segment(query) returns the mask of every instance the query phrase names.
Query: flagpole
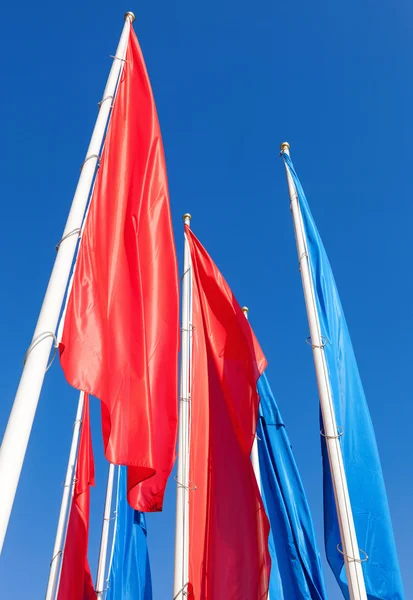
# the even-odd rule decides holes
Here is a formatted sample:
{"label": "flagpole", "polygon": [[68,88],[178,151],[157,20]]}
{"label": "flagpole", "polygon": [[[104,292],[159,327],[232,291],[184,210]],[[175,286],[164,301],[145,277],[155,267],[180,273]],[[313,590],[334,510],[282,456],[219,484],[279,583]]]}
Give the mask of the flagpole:
{"label": "flagpole", "polygon": [[[257,483],[260,492],[261,494],[261,480],[259,460],[258,447],[258,441],[256,433],[255,433],[253,445],[251,453],[251,461],[256,479]],[[249,320],[248,317],[249,308],[243,305],[242,310],[247,320]]]}
{"label": "flagpole", "polygon": [[101,150],[107,124],[114,98],[118,79],[124,60],[131,22],[136,18],[129,11],[125,16],[125,23],[104,92],[96,122],[70,210],[64,231],[58,246],[58,251],[31,343],[26,353],[24,367],[0,450],[0,554],[3,545],[25,455],[49,358],[52,342],[57,346],[55,334],[77,244],[78,238]]}
{"label": "flagpole", "polygon": [[[190,351],[191,323],[190,318],[191,312],[191,296],[192,276],[189,245],[185,235],[184,237],[184,263],[182,279],[182,316],[181,339],[181,365],[179,411],[178,455],[177,474],[176,509],[175,557],[174,574],[174,600],[183,599],[187,596],[189,548],[189,416],[190,394]],[[190,227],[191,216],[186,213],[183,217],[184,224]]]}
{"label": "flagpole", "polygon": [[61,560],[63,552],[67,515],[70,505],[73,493],[74,472],[76,464],[78,445],[82,420],[84,401],[84,392],[80,392],[75,422],[74,422],[72,439],[63,491],[62,499],[51,563],[45,600],[53,600],[56,592],[60,569]]}
{"label": "flagpole", "polygon": [[99,600],[103,598],[105,577],[106,564],[111,516],[111,511],[114,479],[115,469],[115,465],[111,463],[109,465],[107,485],[102,530],[98,566],[96,582],[96,588],[97,599]]}
{"label": "flagpole", "polygon": [[[336,421],[328,372],[323,347],[324,343],[321,332],[310,269],[309,258],[301,212],[297,192],[287,164],[285,164],[300,268],[310,332],[320,403],[325,438],[328,454],[341,540],[342,552],[346,570],[349,591],[351,600],[367,600],[365,585],[354,522],[339,438],[340,434]],[[289,144],[285,142],[281,145],[281,153],[289,154]]]}
{"label": "flagpole", "polygon": [[[262,496],[262,490],[261,477],[259,457],[258,444],[258,439],[256,431],[255,433],[254,440],[252,449],[251,454],[251,461],[258,488],[261,496]],[[248,315],[249,311],[248,307],[244,306],[243,305],[242,310],[247,320],[249,320]],[[266,600],[270,600],[270,592],[268,589]]]}

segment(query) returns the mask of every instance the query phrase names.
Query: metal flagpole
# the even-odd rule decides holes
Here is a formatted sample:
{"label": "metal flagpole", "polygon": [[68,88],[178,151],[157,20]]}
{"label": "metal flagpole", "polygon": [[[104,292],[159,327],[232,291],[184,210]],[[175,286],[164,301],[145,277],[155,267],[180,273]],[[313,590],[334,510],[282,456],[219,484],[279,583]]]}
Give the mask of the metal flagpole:
{"label": "metal flagpole", "polygon": [[82,420],[84,401],[84,393],[80,391],[75,423],[74,421],[73,433],[63,492],[61,505],[56,534],[52,560],[50,564],[50,570],[45,600],[50,600],[54,599],[58,581],[61,561],[63,550],[68,510],[69,510],[73,493],[74,473],[76,464],[78,444]]}
{"label": "metal flagpole", "polygon": [[111,515],[112,498],[113,494],[113,488],[115,469],[115,465],[111,463],[109,465],[107,487],[104,512],[100,548],[96,584],[96,589],[97,599],[99,600],[103,598],[104,591],[105,572],[108,546]]}
{"label": "metal flagpole", "polygon": [[[251,460],[255,476],[260,493],[261,493],[261,480],[259,460],[258,447],[258,441],[256,433],[255,435],[253,445],[251,453]],[[243,305],[242,310],[247,320],[248,320],[248,316],[249,308]]]}
{"label": "metal flagpole", "polygon": [[9,521],[22,467],[49,358],[52,342],[57,346],[55,333],[76,249],[78,237],[92,184],[120,72],[123,65],[130,28],[130,23],[136,18],[129,11],[125,16],[125,23],[100,106],[97,119],[75,193],[64,231],[58,246],[58,251],[31,343],[26,353],[24,366],[21,378],[0,450],[0,553],[2,548]]}
{"label": "metal flagpole", "polygon": [[[348,585],[351,600],[367,600],[367,596],[354,523],[339,439],[339,432],[336,421],[327,366],[325,358],[322,338],[310,269],[308,251],[300,207],[296,189],[287,165],[285,164],[299,261],[311,339],[324,431],[336,504],[337,515],[339,524],[343,558],[345,563]],[[289,154],[289,144],[285,142],[281,145],[281,153]]]}
{"label": "metal flagpole", "polygon": [[[260,494],[262,495],[262,490],[261,479],[259,458],[258,445],[258,438],[256,432],[255,435],[253,445],[251,453],[251,461],[257,483]],[[247,320],[248,320],[248,316],[249,308],[243,305],[242,309]],[[266,600],[270,600],[270,591],[267,592]]]}
{"label": "metal flagpole", "polygon": [[[175,554],[174,577],[174,600],[183,599],[187,596],[186,590],[188,582],[188,574],[189,520],[189,423],[190,387],[190,366],[191,310],[191,298],[192,276],[190,253],[188,242],[185,235],[184,244],[184,265],[182,279],[182,316],[181,339],[181,365],[179,411],[178,458],[177,473],[176,514]],[[191,215],[185,214],[183,218],[184,224],[190,226]]]}

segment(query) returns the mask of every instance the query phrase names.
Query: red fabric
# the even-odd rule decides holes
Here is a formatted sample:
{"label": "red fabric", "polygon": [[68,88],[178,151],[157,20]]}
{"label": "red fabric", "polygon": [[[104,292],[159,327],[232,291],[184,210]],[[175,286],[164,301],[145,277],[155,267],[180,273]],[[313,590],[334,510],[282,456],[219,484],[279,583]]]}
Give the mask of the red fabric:
{"label": "red fabric", "polygon": [[136,36],[132,28],[125,62],[83,235],[66,313],[61,348],[61,363],[69,383],[94,395],[102,400],[102,423],[106,458],[111,462],[130,466],[128,477],[128,500],[139,511],[161,511],[166,483],[174,462],[177,425],[177,364],[179,337],[178,281],[176,257],[170,212],[165,161],[158,119],[148,76]]}
{"label": "red fabric", "polygon": [[267,545],[269,526],[254,474],[250,458],[256,427],[259,400],[255,384],[267,363],[252,330],[240,307],[218,269],[193,233],[186,227],[193,268],[193,350],[192,354],[190,480],[196,490],[190,492],[189,531],[189,577],[191,593],[194,600],[260,600],[267,597],[270,566],[270,559]]}
{"label": "red fabric", "polygon": [[96,595],[93,584],[87,557],[89,521],[90,495],[90,486],[95,485],[94,474],[94,462],[90,429],[89,406],[89,396],[85,393],[83,415],[78,453],[78,460],[76,470],[76,480],[69,519],[57,600],[96,600]]}

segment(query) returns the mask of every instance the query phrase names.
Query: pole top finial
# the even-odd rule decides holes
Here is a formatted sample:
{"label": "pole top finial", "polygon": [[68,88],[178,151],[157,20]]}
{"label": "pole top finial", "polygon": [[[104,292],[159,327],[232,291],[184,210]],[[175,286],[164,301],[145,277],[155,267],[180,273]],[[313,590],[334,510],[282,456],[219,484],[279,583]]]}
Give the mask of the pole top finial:
{"label": "pole top finial", "polygon": [[280,146],[281,153],[288,152],[290,148],[290,144],[287,142],[283,142]]}
{"label": "pole top finial", "polygon": [[191,216],[189,213],[185,213],[182,218],[184,222],[188,220],[190,221],[192,217]]}
{"label": "pole top finial", "polygon": [[126,12],[124,16],[125,20],[127,20],[129,18],[132,24],[134,22],[136,18],[133,12],[129,11],[127,12]]}
{"label": "pole top finial", "polygon": [[242,309],[242,310],[247,317],[249,310],[247,306],[243,306]]}

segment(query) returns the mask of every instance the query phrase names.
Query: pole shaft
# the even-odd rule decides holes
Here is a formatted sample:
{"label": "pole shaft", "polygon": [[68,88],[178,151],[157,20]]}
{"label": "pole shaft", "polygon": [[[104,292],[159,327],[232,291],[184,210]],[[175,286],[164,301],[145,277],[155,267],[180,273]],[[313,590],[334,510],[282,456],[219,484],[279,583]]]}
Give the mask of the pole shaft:
{"label": "pole shaft", "polygon": [[74,422],[72,439],[63,491],[62,499],[55,540],[46,594],[45,600],[53,600],[55,596],[63,553],[63,549],[68,510],[69,512],[73,491],[74,472],[76,464],[78,444],[82,420],[84,401],[84,392],[80,392],[75,422]]}
{"label": "pole shaft", "polygon": [[[123,60],[114,59],[105,89],[97,119],[83,166],[56,258],[33,336],[32,344],[42,334],[48,335],[29,352],[27,357],[0,450],[0,489],[2,490],[0,498],[0,553],[2,548],[9,521],[40,394],[45,374],[53,339],[56,329],[77,245],[77,232],[81,227],[95,172],[97,159],[93,155],[99,156]],[[117,57],[124,58],[130,27],[130,16],[127,16],[116,53]]]}
{"label": "pole shaft", "polygon": [[[179,417],[178,450],[176,507],[175,563],[174,568],[174,600],[186,598],[186,588],[188,581],[188,573],[189,523],[189,428],[190,382],[190,368],[191,308],[191,289],[192,275],[189,246],[185,235],[184,244],[184,268],[182,280],[182,319],[181,342],[181,365],[180,388]],[[190,217],[186,216],[184,223],[190,226]]]}
{"label": "pole shaft", "polygon": [[[324,430],[334,492],[342,546],[349,590],[351,600],[367,600],[366,592],[360,557],[346,478],[337,427],[327,367],[310,269],[308,252],[297,191],[287,165],[285,165],[287,176],[296,241],[310,333]],[[289,155],[288,149],[282,150]]]}
{"label": "pole shaft", "polygon": [[103,521],[99,557],[96,584],[96,589],[97,599],[99,600],[103,597],[104,591],[105,573],[109,536],[113,490],[115,468],[114,464],[110,463],[109,466],[107,486]]}

